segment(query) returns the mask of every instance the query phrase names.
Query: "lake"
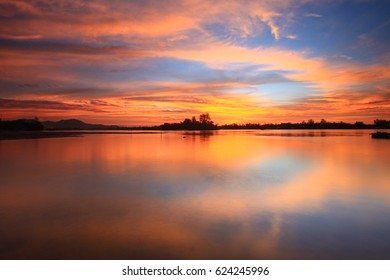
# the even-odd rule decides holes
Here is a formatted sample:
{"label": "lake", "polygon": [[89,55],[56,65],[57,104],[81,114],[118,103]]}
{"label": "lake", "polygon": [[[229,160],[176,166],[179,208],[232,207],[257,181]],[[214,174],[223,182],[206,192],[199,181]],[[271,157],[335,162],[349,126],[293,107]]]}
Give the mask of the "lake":
{"label": "lake", "polygon": [[390,259],[390,140],[371,139],[369,130],[336,130],[322,131],[276,130],[224,131],[208,132],[163,132],[120,134],[88,134],[76,137],[0,141],[0,259]]}

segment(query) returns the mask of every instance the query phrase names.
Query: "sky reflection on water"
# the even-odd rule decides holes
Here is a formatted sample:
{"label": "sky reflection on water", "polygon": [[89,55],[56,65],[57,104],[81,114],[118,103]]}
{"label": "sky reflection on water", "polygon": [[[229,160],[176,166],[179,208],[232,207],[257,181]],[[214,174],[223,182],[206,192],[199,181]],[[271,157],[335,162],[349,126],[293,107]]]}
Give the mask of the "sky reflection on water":
{"label": "sky reflection on water", "polygon": [[256,259],[390,259],[390,142],[370,139],[368,131],[333,131],[325,137],[306,137],[299,130],[295,136],[286,137],[275,132],[267,136],[255,131],[219,131],[211,134],[176,132],[159,134],[87,135],[83,137],[67,138],[0,141],[0,240],[0,259]]}

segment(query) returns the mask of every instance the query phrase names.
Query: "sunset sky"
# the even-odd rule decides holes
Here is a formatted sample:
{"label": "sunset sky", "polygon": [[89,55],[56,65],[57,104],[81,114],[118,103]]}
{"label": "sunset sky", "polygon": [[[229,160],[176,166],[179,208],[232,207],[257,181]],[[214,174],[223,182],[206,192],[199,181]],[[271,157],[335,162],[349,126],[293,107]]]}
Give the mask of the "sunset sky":
{"label": "sunset sky", "polygon": [[0,114],[2,119],[38,117],[42,120],[56,120],[68,118],[77,118],[90,123],[129,125],[150,125],[179,121],[207,111],[217,124],[240,123],[299,122],[307,119],[350,122],[361,121],[370,123],[377,118],[390,119],[390,2],[370,0],[278,0],[206,1],[197,0],[179,1],[165,0],[121,1],[115,0],[81,1],[77,0],[39,1],[0,0]]}

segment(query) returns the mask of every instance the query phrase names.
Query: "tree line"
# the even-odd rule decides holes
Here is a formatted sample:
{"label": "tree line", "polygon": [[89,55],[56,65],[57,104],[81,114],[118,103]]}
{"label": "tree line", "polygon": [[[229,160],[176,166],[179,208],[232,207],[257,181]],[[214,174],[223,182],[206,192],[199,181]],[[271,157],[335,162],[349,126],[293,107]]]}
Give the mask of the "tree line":
{"label": "tree line", "polygon": [[36,118],[34,119],[24,119],[10,120],[4,121],[0,119],[0,130],[15,131],[39,131],[44,129],[44,127],[42,123]]}
{"label": "tree line", "polygon": [[311,119],[307,121],[303,121],[298,123],[293,123],[289,122],[276,124],[271,123],[265,124],[254,123],[240,124],[232,124],[219,126],[219,128],[224,129],[390,129],[390,121],[381,119],[376,119],[373,124],[367,124],[363,122],[358,121],[354,123],[338,122],[329,122],[322,118],[318,123]]}
{"label": "tree line", "polygon": [[[390,129],[390,120],[376,119],[373,124],[367,124],[363,122],[348,123],[344,122],[329,122],[322,118],[318,123],[311,119],[297,123],[293,123],[289,122],[276,124],[272,123],[264,124],[257,123],[235,124],[216,125],[211,119],[209,113],[202,113],[197,119],[194,115],[191,119],[187,118],[181,122],[173,123],[166,123],[156,126],[130,127],[125,127],[113,126],[109,129],[128,130],[205,130],[228,129]],[[0,119],[0,130],[17,131],[39,131],[45,128],[43,124],[36,118],[34,119],[25,119],[11,120],[4,121]]]}

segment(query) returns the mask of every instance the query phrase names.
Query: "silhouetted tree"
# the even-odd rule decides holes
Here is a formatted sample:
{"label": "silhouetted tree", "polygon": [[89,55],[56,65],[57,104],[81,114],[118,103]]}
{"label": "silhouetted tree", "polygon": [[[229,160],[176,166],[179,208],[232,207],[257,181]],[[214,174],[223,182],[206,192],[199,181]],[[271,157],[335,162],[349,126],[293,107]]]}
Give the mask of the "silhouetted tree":
{"label": "silhouetted tree", "polygon": [[381,119],[376,119],[375,121],[374,119],[374,124],[376,128],[390,129],[390,121],[385,120]]}
{"label": "silhouetted tree", "polygon": [[216,127],[210,117],[209,113],[204,113],[199,116],[200,129],[204,130],[215,129]]}
{"label": "silhouetted tree", "polygon": [[209,113],[204,113],[200,115],[199,118],[200,123],[205,124],[211,123],[212,122],[210,117]]}
{"label": "silhouetted tree", "polygon": [[360,121],[356,121],[354,125],[356,129],[357,128],[364,128],[365,126],[364,122],[360,122],[362,121],[358,122]]}
{"label": "silhouetted tree", "polygon": [[188,126],[190,126],[192,123],[190,119],[187,118],[183,121],[183,125]]}

